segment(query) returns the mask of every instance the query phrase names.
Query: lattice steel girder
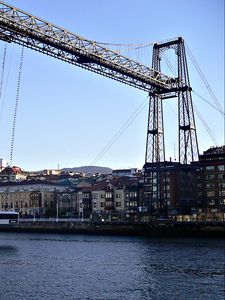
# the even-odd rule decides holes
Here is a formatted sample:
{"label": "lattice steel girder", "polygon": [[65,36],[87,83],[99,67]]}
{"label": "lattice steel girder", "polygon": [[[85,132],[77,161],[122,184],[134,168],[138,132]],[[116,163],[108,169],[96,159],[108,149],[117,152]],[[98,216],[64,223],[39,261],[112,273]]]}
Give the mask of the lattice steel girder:
{"label": "lattice steel girder", "polygon": [[[178,91],[178,100],[179,122],[179,162],[183,164],[187,164],[193,161],[199,161],[199,154],[197,138],[193,106],[191,93],[191,89],[186,91]],[[184,85],[190,86],[187,61],[186,58],[184,42],[181,40],[177,46],[178,64],[178,77],[186,84]]]}
{"label": "lattice steel girder", "polygon": [[145,162],[160,162],[165,160],[164,134],[163,117],[163,110],[162,101],[161,97],[158,96],[153,93],[150,93],[149,98],[149,106],[148,125],[147,136],[146,149],[146,153]]}
{"label": "lattice steel girder", "polygon": [[118,54],[118,53],[101,46],[94,42],[70,32],[63,28],[59,27],[0,1],[0,39],[9,42],[14,42],[35,50],[89,70],[145,91],[150,91],[151,87],[155,87],[160,94],[161,93],[177,90],[177,80],[167,76],[158,71],[152,69],[129,58]]}

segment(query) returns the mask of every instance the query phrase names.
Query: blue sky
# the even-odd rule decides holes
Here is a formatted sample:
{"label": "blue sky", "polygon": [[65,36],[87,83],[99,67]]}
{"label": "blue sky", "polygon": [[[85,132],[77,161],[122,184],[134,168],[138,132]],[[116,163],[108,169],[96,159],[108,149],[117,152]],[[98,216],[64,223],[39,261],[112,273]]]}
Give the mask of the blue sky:
{"label": "blue sky", "polygon": [[[147,97],[146,93],[104,77],[25,48],[14,145],[13,165],[17,165],[26,170],[37,170],[45,168],[69,167],[90,165]],[[182,36],[185,40],[222,107],[224,108],[224,0],[218,0],[156,0],[116,0],[112,1],[98,0],[93,1],[61,0],[9,0],[5,2],[87,38],[91,40],[109,43],[134,44],[145,44]],[[95,164],[114,168],[142,167],[144,163],[148,112],[146,105],[143,110],[124,132],[118,138],[111,147]],[[0,106],[0,156],[9,160],[13,116],[16,97],[16,86],[21,50],[20,46],[10,44],[7,48],[6,74]],[[169,100],[164,105],[164,121],[167,159],[176,157],[178,152],[177,143],[177,100]],[[193,102],[216,137],[220,145],[224,143],[224,121],[221,114],[193,93]],[[189,57],[188,58],[191,87],[199,94],[215,106],[213,101]],[[200,153],[215,145],[199,119],[195,115]],[[151,61],[152,48],[149,47],[134,53],[147,63]],[[4,42],[0,42],[0,66],[2,61]]]}

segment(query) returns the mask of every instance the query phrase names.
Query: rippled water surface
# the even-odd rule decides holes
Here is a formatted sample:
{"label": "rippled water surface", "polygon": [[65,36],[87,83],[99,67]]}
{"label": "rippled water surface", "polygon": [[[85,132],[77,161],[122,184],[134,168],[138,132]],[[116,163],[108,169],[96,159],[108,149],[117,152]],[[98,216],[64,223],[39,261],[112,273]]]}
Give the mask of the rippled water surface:
{"label": "rippled water surface", "polygon": [[148,299],[156,300],[167,299],[175,299],[179,300],[186,299],[210,299],[220,300],[224,299],[224,241],[213,239],[156,239],[148,238],[75,235],[4,233],[0,233],[0,300],[29,299],[100,299],[104,300],[137,299],[143,300]]}

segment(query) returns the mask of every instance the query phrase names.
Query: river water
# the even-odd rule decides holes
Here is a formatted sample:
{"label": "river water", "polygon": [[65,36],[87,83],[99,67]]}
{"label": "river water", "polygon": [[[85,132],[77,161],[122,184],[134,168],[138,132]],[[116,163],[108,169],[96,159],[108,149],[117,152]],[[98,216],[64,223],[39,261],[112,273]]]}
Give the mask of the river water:
{"label": "river water", "polygon": [[153,238],[105,236],[19,233],[0,233],[0,300],[35,299],[81,299],[118,300],[128,299],[153,300],[174,299],[178,300],[187,299],[220,300],[224,299],[224,241],[215,239],[159,239]]}

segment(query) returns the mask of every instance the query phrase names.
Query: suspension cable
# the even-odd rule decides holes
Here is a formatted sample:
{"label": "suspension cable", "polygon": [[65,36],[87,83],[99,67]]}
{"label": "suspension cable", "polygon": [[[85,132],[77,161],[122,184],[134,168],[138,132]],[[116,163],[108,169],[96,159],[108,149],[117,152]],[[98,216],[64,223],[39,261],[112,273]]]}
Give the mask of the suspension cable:
{"label": "suspension cable", "polygon": [[2,74],[0,84],[0,100],[1,100],[3,85],[4,78],[5,68],[6,59],[7,49],[7,43],[5,43],[4,51],[3,54],[2,69]]}
{"label": "suspension cable", "polygon": [[212,90],[212,89],[209,84],[206,78],[203,73],[194,57],[186,43],[185,43],[187,50],[187,52],[193,63],[201,78],[210,94],[219,111],[224,115],[223,109],[222,108],[217,98]]}
{"label": "suspension cable", "polygon": [[18,107],[19,97],[20,87],[21,77],[23,62],[24,51],[24,47],[23,46],[21,52],[20,63],[19,70],[17,83],[16,98],[14,113],[13,122],[12,130],[11,143],[10,160],[10,166],[12,166],[13,153],[14,147],[15,130],[16,122],[17,113]]}
{"label": "suspension cable", "polygon": [[225,117],[225,113],[223,112],[207,100],[196,92],[197,91],[192,90],[192,92],[208,104],[220,113],[221,113],[222,117],[224,118]]}
{"label": "suspension cable", "polygon": [[[216,110],[221,113],[221,114],[224,119],[225,114],[221,109],[215,106],[203,97],[196,92],[197,91],[192,90],[193,93],[203,100],[212,107]],[[170,70],[173,74],[175,77],[176,75],[176,73],[170,62],[164,53],[162,53],[162,55],[166,63]]]}
{"label": "suspension cable", "polygon": [[165,54],[166,53],[162,53],[162,56],[164,59],[171,72],[173,73],[174,77],[178,76],[177,75],[176,72],[173,67],[169,60]]}
{"label": "suspension cable", "polygon": [[[193,104],[194,108],[195,112],[196,112],[199,119],[205,128],[215,145],[218,146],[219,144],[215,135],[208,125],[204,118],[203,117],[200,113],[195,104],[194,106]],[[221,113],[224,118],[224,114],[221,109],[220,109],[212,104],[200,95],[193,90],[192,91],[192,92],[203,100],[207,103],[212,107]],[[165,60],[166,63],[173,74],[175,75],[175,71],[172,66],[170,62],[167,57],[166,57],[165,54],[162,55]]]}
{"label": "suspension cable", "polygon": [[219,144],[215,135],[208,125],[206,121],[205,121],[203,117],[197,108],[195,104],[194,106],[194,109],[196,112],[200,120],[208,133],[215,145],[215,146],[219,146]]}
{"label": "suspension cable", "polygon": [[144,109],[147,105],[149,103],[145,101],[149,98],[147,96],[144,101],[138,107],[134,112],[123,125],[112,138],[102,150],[91,163],[89,167],[85,170],[85,174],[91,167],[91,166],[95,165],[96,162],[100,160],[105,153],[109,150],[116,141],[130,125]]}

